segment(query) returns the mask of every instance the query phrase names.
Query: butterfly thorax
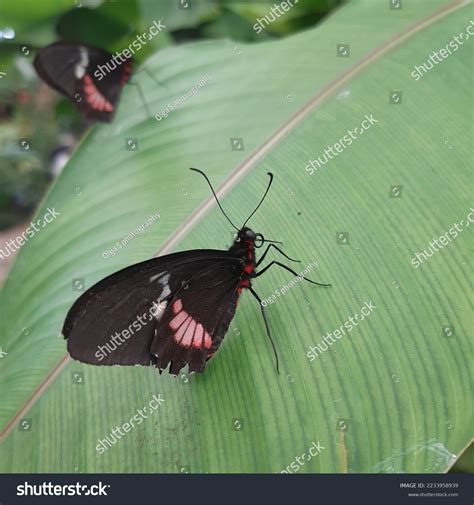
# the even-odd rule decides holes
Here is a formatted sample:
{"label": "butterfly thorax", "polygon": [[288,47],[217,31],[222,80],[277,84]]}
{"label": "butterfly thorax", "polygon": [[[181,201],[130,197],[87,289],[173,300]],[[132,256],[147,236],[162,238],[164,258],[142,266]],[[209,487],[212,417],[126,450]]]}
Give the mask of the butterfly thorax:
{"label": "butterfly thorax", "polygon": [[255,257],[255,243],[257,236],[251,229],[243,227],[238,233],[233,244],[230,248],[231,252],[238,256],[242,264],[242,269],[239,286],[239,294],[242,288],[249,288],[251,280],[255,275],[255,268],[256,264]]}

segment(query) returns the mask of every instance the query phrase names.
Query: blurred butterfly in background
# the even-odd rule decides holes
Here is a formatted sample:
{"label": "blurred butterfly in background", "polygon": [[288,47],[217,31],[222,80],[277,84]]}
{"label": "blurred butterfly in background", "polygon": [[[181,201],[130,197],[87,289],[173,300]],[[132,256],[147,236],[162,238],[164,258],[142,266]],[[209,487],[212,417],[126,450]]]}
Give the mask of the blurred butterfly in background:
{"label": "blurred butterfly in background", "polygon": [[57,91],[65,96],[72,102],[85,118],[94,121],[111,122],[113,118],[124,85],[129,80],[132,69],[132,59],[128,59],[121,55],[115,57],[111,54],[101,49],[81,44],[58,41],[39,50],[36,55],[33,64],[40,78]]}

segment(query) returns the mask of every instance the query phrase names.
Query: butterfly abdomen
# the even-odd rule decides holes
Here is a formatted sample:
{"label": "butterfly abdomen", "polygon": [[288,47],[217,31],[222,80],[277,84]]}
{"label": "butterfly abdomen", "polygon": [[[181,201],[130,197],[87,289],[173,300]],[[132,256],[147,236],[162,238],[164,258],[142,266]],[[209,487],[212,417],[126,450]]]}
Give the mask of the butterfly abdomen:
{"label": "butterfly abdomen", "polygon": [[255,270],[255,244],[254,240],[247,240],[243,243],[245,244],[245,249],[244,251],[245,255],[243,259],[243,269],[241,275],[240,281],[237,289],[239,296],[244,288],[249,288],[251,284],[251,280],[254,276]]}

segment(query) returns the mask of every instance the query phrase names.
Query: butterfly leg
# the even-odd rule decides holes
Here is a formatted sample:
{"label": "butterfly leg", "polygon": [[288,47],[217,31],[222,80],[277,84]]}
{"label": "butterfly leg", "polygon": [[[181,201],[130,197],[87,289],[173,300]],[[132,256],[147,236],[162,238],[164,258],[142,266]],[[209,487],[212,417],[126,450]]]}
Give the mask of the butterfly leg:
{"label": "butterfly leg", "polygon": [[275,249],[286,258],[291,261],[296,262],[301,262],[300,260],[296,260],[291,258],[284,253],[281,249],[274,244],[272,243],[273,244],[269,244],[259,260],[256,265],[258,267],[262,262],[272,246]]}
{"label": "butterfly leg", "polygon": [[148,117],[153,117],[153,115],[149,107],[148,102],[147,102],[141,86],[138,82],[133,82],[129,81],[128,84],[136,87],[137,90],[139,94],[143,104],[146,110]]}
{"label": "butterfly leg", "polygon": [[168,88],[155,79],[154,75],[153,74],[150,70],[145,67],[142,68],[142,69],[137,72],[139,72],[143,71],[144,72],[152,79],[157,86],[162,88],[164,89],[168,89]]}
{"label": "butterfly leg", "polygon": [[[274,265],[276,265],[281,267],[290,272],[296,276],[300,276],[301,275],[294,271],[290,268],[288,266],[276,261],[273,261],[270,263],[260,271],[256,273],[254,277],[257,277],[261,275],[270,268]],[[303,277],[303,279],[313,284],[325,287],[329,287],[332,285],[330,284],[324,284],[313,281],[305,277]]]}
{"label": "butterfly leg", "polygon": [[279,370],[279,363],[278,356],[271,334],[265,310],[265,308],[262,303],[262,301],[259,296],[253,289],[252,287],[248,287],[248,288],[252,294],[257,300],[259,303],[265,326],[267,335],[270,340],[275,355],[276,363],[276,368],[278,373],[280,373]]}

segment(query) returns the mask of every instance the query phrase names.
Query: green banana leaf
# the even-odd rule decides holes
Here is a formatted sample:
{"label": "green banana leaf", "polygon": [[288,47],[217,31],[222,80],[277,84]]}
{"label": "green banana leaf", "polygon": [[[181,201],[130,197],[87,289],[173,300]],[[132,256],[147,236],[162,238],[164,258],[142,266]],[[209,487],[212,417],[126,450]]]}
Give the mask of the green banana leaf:
{"label": "green banana leaf", "polygon": [[[0,365],[1,472],[443,472],[472,437],[473,413],[471,317],[468,254],[473,242],[468,227],[472,190],[468,159],[472,156],[472,40],[467,40],[416,80],[414,70],[468,27],[473,13],[469,2],[440,0],[403,2],[401,10],[386,3],[361,0],[345,5],[316,28],[282,40],[249,45],[218,41],[165,49],[144,64],[164,86],[158,88],[145,72],[138,75],[150,112],[133,85],[126,88],[114,124],[96,126],[83,141],[37,212],[40,219],[50,208],[61,214],[24,244],[0,295]],[[266,309],[281,364],[278,375],[258,304],[246,291],[220,350],[201,375],[172,377],[148,367],[92,367],[68,360],[60,330],[67,311],[82,290],[120,268],[155,255],[193,248],[227,248],[233,239],[232,228],[217,208],[204,181],[187,168],[203,168],[217,187],[227,213],[237,224],[243,223],[262,195],[271,170],[276,178],[267,200],[248,224],[269,239],[283,241],[285,253],[302,261],[291,265],[318,282],[332,282],[332,288],[318,288],[275,266],[254,282],[254,288],[267,303]],[[146,418],[101,454],[95,446],[151,402],[154,395],[165,401]],[[157,212],[161,216],[112,256],[111,249]],[[428,243],[463,221],[461,230],[434,253]],[[188,92],[204,78],[203,85],[159,122],[154,116]],[[311,175],[311,160],[323,159],[326,146],[334,146],[332,156]],[[357,136],[343,148],[334,145],[358,127]],[[327,334],[339,328],[329,345]]]}

